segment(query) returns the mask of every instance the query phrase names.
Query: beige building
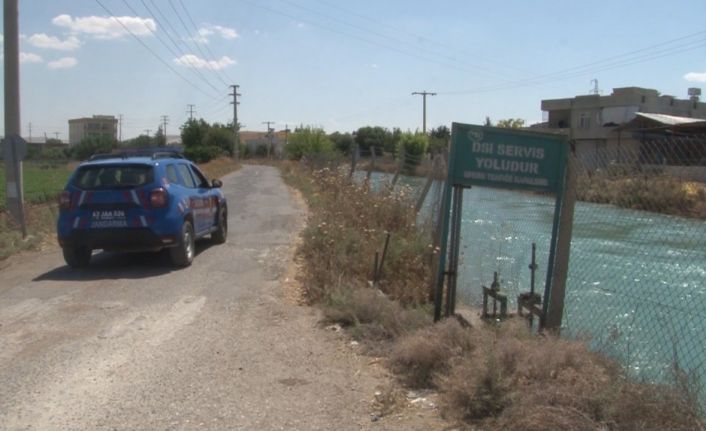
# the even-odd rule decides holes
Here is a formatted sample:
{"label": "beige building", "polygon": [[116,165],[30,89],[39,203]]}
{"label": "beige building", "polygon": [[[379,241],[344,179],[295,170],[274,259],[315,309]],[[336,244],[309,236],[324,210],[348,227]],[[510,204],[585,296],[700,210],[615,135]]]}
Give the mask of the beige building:
{"label": "beige building", "polygon": [[117,140],[117,135],[118,121],[116,117],[108,115],[93,115],[92,117],[88,117],[73,119],[69,119],[69,145],[72,146],[79,144],[85,137],[93,137]]}
{"label": "beige building", "polygon": [[637,159],[640,154],[640,140],[634,138],[633,133],[625,130],[621,127],[637,117],[638,113],[655,114],[684,118],[706,119],[706,103],[700,102],[697,96],[686,99],[678,99],[673,96],[661,95],[655,90],[636,87],[614,88],[611,95],[586,95],[563,99],[542,100],[541,107],[546,114],[546,122],[543,126],[556,131],[565,131],[574,142],[576,154],[589,169],[603,167],[612,162],[625,162]]}

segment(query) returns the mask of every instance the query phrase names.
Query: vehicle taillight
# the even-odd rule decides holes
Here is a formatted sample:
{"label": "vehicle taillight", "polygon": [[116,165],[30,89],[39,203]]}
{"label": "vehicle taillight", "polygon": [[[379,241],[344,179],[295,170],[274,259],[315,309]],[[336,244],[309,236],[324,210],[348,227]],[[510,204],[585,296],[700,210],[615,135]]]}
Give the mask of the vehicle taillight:
{"label": "vehicle taillight", "polygon": [[153,208],[161,208],[167,206],[168,197],[167,193],[165,189],[160,187],[152,190],[150,194],[150,203]]}
{"label": "vehicle taillight", "polygon": [[71,193],[68,191],[63,191],[60,196],[59,199],[59,204],[60,210],[64,211],[68,211],[70,209],[71,205]]}

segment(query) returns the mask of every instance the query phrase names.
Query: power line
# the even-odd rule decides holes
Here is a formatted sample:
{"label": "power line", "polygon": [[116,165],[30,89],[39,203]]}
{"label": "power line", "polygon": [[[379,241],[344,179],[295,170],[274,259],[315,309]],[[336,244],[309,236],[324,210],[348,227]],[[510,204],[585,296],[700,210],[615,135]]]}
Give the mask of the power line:
{"label": "power line", "polygon": [[[179,32],[174,27],[171,22],[161,10],[157,4],[152,0],[148,0],[157,13],[168,26],[175,35],[175,36],[179,38]],[[207,58],[206,60],[206,67],[210,70],[215,73],[215,75],[223,84],[227,86],[227,82],[222,79],[221,75],[217,73],[217,69],[214,69]],[[146,9],[150,10],[148,6],[144,2],[144,0],[141,0]],[[167,32],[165,32],[172,42],[177,45]],[[189,40],[187,36],[186,40]],[[184,40],[184,38],[180,38],[180,39]],[[181,52],[185,52],[182,49]],[[188,37],[188,31],[187,34]]]}
{"label": "power line", "polygon": [[[217,74],[217,75],[224,85],[228,86],[228,83],[233,81],[223,69],[216,69],[211,66],[210,61],[218,62],[217,61],[207,44],[205,47],[211,55],[209,56],[205,53],[201,46],[197,41],[191,40],[193,44],[205,59],[208,67]],[[185,30],[188,35],[190,30],[175,6],[174,5],[172,0],[169,0],[168,3],[172,9]],[[188,10],[182,2],[179,2],[187,17],[187,18],[192,24],[197,35],[199,30],[197,25],[194,22]]]}
{"label": "power line", "polygon": [[[358,13],[355,11],[325,0],[314,0],[320,3],[334,9],[342,11],[348,15],[356,16],[363,20],[369,21],[378,27],[384,27],[398,33],[404,33],[413,37],[416,39],[430,42],[446,50],[452,50],[459,53],[466,54],[470,57],[478,58],[478,53],[473,53],[467,50],[462,49],[434,39],[427,36],[394,26],[380,20]],[[491,63],[506,69],[511,69],[526,74],[536,75],[536,73],[521,69],[514,66],[508,65],[485,59],[484,62]],[[454,57],[446,56],[446,57],[473,67],[479,67],[476,65],[462,61]],[[496,75],[499,73],[496,71],[491,71]],[[410,41],[405,43],[412,44]],[[486,71],[491,69],[484,68]]]}
{"label": "power line", "polygon": [[[449,55],[437,50],[433,50],[405,40],[387,35],[378,31],[367,28],[350,22],[344,19],[336,17],[296,3],[290,0],[279,0],[282,2],[325,18],[363,32],[371,34],[382,39],[386,39],[396,45],[402,44],[406,45],[415,50],[420,50],[430,56],[447,60],[442,62],[429,57],[417,57],[426,61],[448,65],[462,71],[473,73],[480,72],[493,77],[497,77],[499,73],[497,71],[488,69],[476,64],[461,60],[451,55]],[[471,70],[459,66],[459,65],[474,68]],[[411,55],[410,51],[405,51],[406,55]],[[345,8],[339,8],[345,11]]]}
{"label": "power line", "polygon": [[[475,74],[479,72],[478,68],[471,70],[464,68],[453,62],[444,61],[440,61],[436,59],[421,55],[411,51],[393,46],[373,40],[351,33],[342,31],[336,28],[332,27],[304,18],[287,13],[261,4],[252,0],[239,0],[253,6],[265,10],[269,12],[287,17],[291,19],[304,22],[327,31],[354,39],[382,48],[402,54],[406,56],[452,68],[468,73]],[[495,77],[498,73],[490,72]]]}
{"label": "power line", "polygon": [[[153,30],[143,22],[144,27],[176,58],[184,57],[186,55],[171,38],[171,36],[166,32],[164,32],[181,53],[175,52],[163,38],[157,32]],[[204,83],[212,88],[214,91],[219,92],[220,90],[212,84],[190,60],[187,60],[192,67],[189,68],[194,74],[201,78]],[[129,4],[127,0],[123,0],[123,2],[128,8],[133,13],[137,16],[139,16],[138,12]],[[143,0],[141,0],[142,3],[146,8],[154,20],[159,24],[159,22]]]}
{"label": "power line", "polygon": [[162,58],[152,49],[137,36],[119,19],[99,0],[95,0],[109,15],[114,20],[119,23],[120,26],[136,40],[158,60],[177,76],[195,89],[208,97],[216,100],[217,98],[206,92],[187,78],[185,77],[175,69],[166,61]]}
{"label": "power line", "polygon": [[468,94],[501,90],[525,86],[538,85],[548,81],[568,79],[598,72],[627,66],[657,59],[693,50],[706,45],[706,38],[694,40],[681,44],[674,44],[706,34],[706,30],[681,37],[625,53],[550,73],[544,74],[531,78],[527,78],[500,85],[480,87],[475,89],[438,92],[445,95],[453,95]]}

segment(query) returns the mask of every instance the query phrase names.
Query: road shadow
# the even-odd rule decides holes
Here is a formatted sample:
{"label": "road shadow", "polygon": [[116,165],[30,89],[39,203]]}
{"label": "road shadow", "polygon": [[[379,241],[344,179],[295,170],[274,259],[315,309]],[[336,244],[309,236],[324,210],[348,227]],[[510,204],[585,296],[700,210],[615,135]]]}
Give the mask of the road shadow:
{"label": "road shadow", "polygon": [[[159,276],[175,271],[181,270],[171,262],[167,249],[158,252],[126,253],[99,252],[93,254],[89,267],[80,269],[71,268],[67,265],[63,265],[50,270],[34,278],[33,281],[87,281],[149,278]],[[209,241],[197,241],[194,259],[198,259],[198,255],[214,245]]]}

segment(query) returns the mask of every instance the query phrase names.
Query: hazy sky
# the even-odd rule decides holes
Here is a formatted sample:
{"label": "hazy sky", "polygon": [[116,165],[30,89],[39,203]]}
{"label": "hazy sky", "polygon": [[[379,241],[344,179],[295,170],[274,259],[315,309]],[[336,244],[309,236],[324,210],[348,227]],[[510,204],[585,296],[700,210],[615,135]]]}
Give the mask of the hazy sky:
{"label": "hazy sky", "polygon": [[274,121],[277,129],[299,124],[321,125],[328,131],[352,131],[363,125],[422,129],[422,99],[410,93],[425,90],[439,93],[428,99],[428,127],[454,122],[482,123],[486,115],[494,120],[516,116],[530,123],[541,121],[540,100],[589,93],[594,78],[605,95],[614,87],[643,86],[684,99],[689,86],[706,87],[706,0],[675,1],[653,0],[572,1],[373,0],[20,0],[22,126],[25,136],[31,121],[33,136],[58,133],[67,140],[67,119],[96,114],[124,115],[123,137],[133,137],[149,128],[154,133],[162,115],[169,115],[168,134],[174,134],[187,117],[187,104],[194,104],[198,117],[224,122],[232,118],[228,84],[238,83],[242,94],[239,117],[246,130],[266,130],[263,121]]}

